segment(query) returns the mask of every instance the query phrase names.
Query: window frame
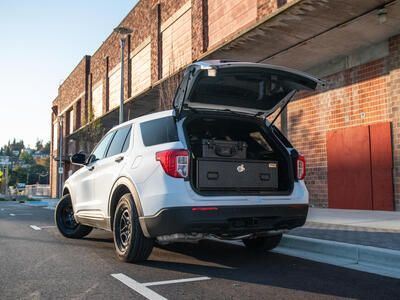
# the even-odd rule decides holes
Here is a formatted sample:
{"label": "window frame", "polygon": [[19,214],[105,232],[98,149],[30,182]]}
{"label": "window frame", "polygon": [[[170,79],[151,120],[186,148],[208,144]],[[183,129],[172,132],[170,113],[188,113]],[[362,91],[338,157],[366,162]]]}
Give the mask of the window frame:
{"label": "window frame", "polygon": [[[127,140],[130,136],[132,131],[132,124],[128,124],[128,125],[123,126],[114,130],[114,135],[108,146],[104,158],[114,157],[113,156],[119,155],[126,152],[129,148],[129,145],[128,148],[124,151],[122,151]],[[109,151],[114,140],[118,132],[119,131],[129,127],[127,135],[125,137],[121,146],[121,151],[115,154],[111,155],[109,155]]]}
{"label": "window frame", "polygon": [[107,136],[111,135],[111,138],[106,147],[105,150],[104,154],[106,155],[108,151],[110,145],[115,135],[116,131],[117,130],[113,130],[104,135],[103,137],[98,143],[93,150],[88,158],[88,160],[87,164],[89,165],[93,163],[103,159],[107,157],[105,156],[100,159],[96,158],[95,160],[92,160],[92,157],[96,157],[94,155],[94,153],[97,149],[100,144],[104,141]]}

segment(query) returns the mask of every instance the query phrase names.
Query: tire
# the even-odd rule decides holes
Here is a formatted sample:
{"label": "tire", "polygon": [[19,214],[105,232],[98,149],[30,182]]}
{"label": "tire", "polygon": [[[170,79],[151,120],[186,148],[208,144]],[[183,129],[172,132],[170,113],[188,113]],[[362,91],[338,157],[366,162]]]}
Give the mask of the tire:
{"label": "tire", "polygon": [[85,237],[91,232],[93,228],[89,226],[87,226],[77,223],[75,219],[71,199],[69,194],[63,196],[57,205],[55,212],[55,222],[60,233],[64,236],[68,238],[72,238],[76,239]]}
{"label": "tire", "polygon": [[153,239],[146,238],[143,233],[139,222],[139,218],[137,210],[131,194],[127,193],[120,198],[115,211],[113,223],[113,232],[115,249],[118,259],[125,262],[138,262],[146,260],[150,255],[152,251],[154,242]]}
{"label": "tire", "polygon": [[273,249],[278,246],[282,238],[282,234],[278,234],[278,235],[269,236],[265,237],[260,237],[245,239],[242,240],[246,247],[253,250],[266,250],[268,251]]}

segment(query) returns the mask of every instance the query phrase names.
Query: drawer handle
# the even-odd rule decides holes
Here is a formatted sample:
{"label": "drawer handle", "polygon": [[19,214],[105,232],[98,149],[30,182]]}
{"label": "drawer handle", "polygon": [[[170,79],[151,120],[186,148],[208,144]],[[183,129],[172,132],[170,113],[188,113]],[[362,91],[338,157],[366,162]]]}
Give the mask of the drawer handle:
{"label": "drawer handle", "polygon": [[208,172],[207,175],[207,179],[210,180],[218,180],[219,176],[218,172]]}
{"label": "drawer handle", "polygon": [[263,181],[270,181],[271,177],[272,176],[268,173],[264,173],[260,174],[260,180]]}

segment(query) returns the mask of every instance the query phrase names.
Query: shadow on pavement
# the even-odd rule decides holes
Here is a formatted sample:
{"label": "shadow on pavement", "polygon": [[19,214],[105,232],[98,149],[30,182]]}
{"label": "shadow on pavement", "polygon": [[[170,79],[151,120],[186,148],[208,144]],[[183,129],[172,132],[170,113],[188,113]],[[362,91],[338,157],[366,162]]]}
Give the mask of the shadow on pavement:
{"label": "shadow on pavement", "polygon": [[[214,241],[205,240],[197,244],[178,243],[165,246],[159,246],[156,251],[165,251],[154,260],[154,255],[142,265],[163,269],[189,273],[200,276],[206,276],[242,282],[265,285],[335,296],[358,298],[373,298],[374,293],[390,298],[397,298],[400,292],[400,286],[398,280],[314,262],[269,252],[257,252],[251,251],[242,246]],[[198,264],[188,260],[182,263],[182,257],[176,255],[177,253],[194,258],[200,261]],[[212,265],[203,264],[205,262]]]}

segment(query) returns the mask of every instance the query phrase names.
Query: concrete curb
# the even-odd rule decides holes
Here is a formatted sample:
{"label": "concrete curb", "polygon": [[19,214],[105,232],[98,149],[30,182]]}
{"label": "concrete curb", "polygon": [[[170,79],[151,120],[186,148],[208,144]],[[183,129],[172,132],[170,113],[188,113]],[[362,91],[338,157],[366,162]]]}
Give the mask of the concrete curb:
{"label": "concrete curb", "polygon": [[400,279],[400,251],[360,245],[344,243],[340,242],[288,235],[284,235],[281,242],[277,248],[272,251],[282,254],[299,257],[311,260],[362,271]]}

